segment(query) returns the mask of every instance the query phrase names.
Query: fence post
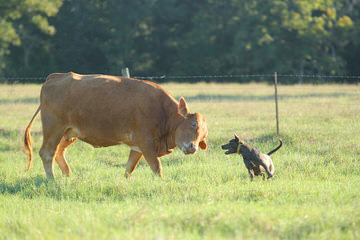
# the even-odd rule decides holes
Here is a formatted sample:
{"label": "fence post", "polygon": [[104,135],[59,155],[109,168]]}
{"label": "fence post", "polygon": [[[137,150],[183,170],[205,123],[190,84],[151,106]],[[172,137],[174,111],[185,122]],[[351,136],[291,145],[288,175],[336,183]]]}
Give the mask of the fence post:
{"label": "fence post", "polygon": [[276,113],[276,122],[277,132],[277,136],[279,136],[279,123],[278,108],[278,100],[277,85],[277,72],[274,72],[274,83],[275,93],[275,97]]}
{"label": "fence post", "polygon": [[125,77],[130,78],[130,76],[129,69],[127,68],[123,68],[122,71],[122,76]]}

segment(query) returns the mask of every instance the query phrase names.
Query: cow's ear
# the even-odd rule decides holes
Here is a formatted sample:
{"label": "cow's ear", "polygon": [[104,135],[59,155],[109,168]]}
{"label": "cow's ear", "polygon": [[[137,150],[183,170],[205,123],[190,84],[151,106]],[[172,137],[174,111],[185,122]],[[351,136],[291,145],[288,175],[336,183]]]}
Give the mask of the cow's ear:
{"label": "cow's ear", "polygon": [[207,148],[207,144],[205,140],[204,138],[204,140],[199,142],[199,146],[201,149],[206,150]]}
{"label": "cow's ear", "polygon": [[185,118],[189,113],[190,115],[190,112],[188,108],[187,104],[184,98],[182,97],[181,97],[179,102],[178,109],[179,113],[181,113]]}

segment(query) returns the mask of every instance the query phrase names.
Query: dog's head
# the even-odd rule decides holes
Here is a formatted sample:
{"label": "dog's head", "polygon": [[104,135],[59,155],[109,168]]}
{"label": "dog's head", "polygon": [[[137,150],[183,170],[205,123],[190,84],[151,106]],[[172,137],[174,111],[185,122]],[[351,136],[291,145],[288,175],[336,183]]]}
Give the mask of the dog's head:
{"label": "dog's head", "polygon": [[229,141],[230,142],[226,144],[221,146],[223,150],[228,150],[225,153],[226,155],[229,154],[237,153],[239,151],[238,149],[241,144],[243,144],[245,143],[241,140],[239,138],[236,134],[234,134],[234,138]]}

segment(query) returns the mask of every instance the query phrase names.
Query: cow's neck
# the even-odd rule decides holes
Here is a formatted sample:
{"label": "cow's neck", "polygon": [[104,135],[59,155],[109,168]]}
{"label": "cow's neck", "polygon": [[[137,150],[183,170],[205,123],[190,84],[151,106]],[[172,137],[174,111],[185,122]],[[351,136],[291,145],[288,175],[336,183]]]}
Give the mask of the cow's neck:
{"label": "cow's neck", "polygon": [[165,154],[171,153],[172,149],[176,147],[176,131],[179,126],[184,120],[185,118],[178,112],[179,106],[177,101],[172,97],[164,99],[163,104],[164,111],[167,115],[165,127],[165,131],[164,131],[160,141],[165,145],[163,150],[165,150]]}
{"label": "cow's neck", "polygon": [[176,131],[180,124],[184,121],[184,117],[176,111],[176,113],[174,113],[170,116],[168,124],[169,133],[166,140],[168,149],[172,149],[176,147],[176,140],[175,142],[176,136]]}

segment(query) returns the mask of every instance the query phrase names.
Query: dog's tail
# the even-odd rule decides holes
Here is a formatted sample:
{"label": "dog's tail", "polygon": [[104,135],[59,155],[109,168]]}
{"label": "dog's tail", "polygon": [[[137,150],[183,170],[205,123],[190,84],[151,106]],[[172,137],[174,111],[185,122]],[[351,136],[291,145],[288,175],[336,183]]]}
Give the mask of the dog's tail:
{"label": "dog's tail", "polygon": [[268,153],[267,152],[267,156],[268,154],[269,156],[275,152],[279,149],[280,149],[283,143],[282,139],[279,139],[280,143],[280,145]]}

